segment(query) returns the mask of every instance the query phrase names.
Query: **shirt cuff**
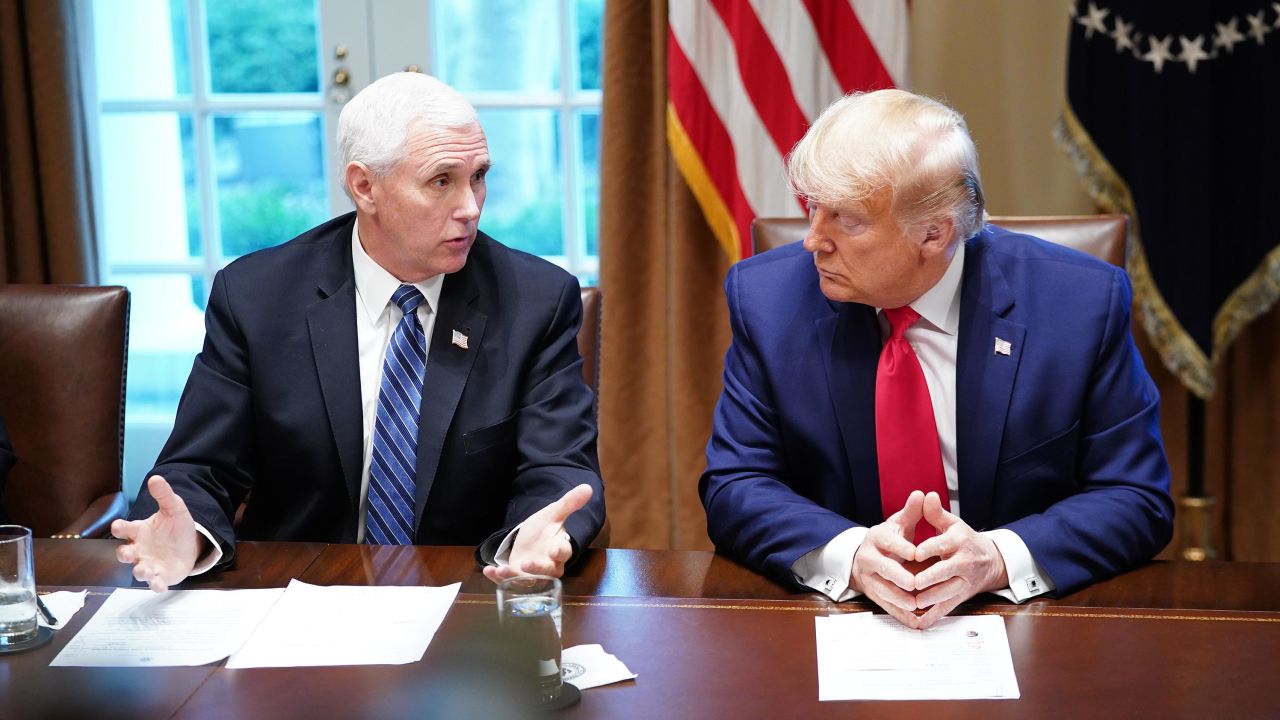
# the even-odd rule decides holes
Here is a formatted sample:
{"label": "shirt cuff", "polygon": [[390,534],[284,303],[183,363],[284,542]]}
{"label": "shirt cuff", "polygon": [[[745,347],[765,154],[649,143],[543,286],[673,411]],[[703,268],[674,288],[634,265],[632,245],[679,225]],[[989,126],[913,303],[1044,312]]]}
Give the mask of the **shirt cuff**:
{"label": "shirt cuff", "polygon": [[1013,602],[1020,603],[1028,599],[1053,591],[1055,587],[1052,581],[1036,561],[1022,539],[1010,529],[998,529],[981,533],[993,541],[1004,562],[1008,586],[993,593]]}
{"label": "shirt cuff", "polygon": [[796,561],[791,568],[796,581],[800,584],[815,590],[838,602],[851,599],[861,594],[849,587],[854,557],[868,531],[867,527],[855,527],[842,532],[827,543],[809,552]]}
{"label": "shirt cuff", "polygon": [[509,563],[510,555],[516,537],[522,524],[512,529],[505,537],[499,545],[494,555],[494,563],[499,566],[504,566]]}
{"label": "shirt cuff", "polygon": [[196,531],[202,535],[208,540],[211,549],[202,557],[198,559],[188,577],[199,575],[205,573],[218,564],[223,557],[223,553],[218,542],[214,538],[208,530],[199,523],[194,523]]}

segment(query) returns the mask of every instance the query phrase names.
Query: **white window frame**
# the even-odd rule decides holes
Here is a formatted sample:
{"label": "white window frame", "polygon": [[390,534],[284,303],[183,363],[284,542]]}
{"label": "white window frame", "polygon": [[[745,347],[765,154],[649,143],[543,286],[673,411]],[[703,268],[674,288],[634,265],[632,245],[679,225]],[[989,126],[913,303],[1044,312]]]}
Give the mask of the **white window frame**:
{"label": "white window frame", "polygon": [[[243,112],[281,112],[300,111],[320,113],[322,117],[322,133],[328,138],[331,125],[326,114],[325,92],[288,94],[213,94],[210,84],[212,78],[208,66],[207,23],[204,10],[206,0],[185,0],[191,93],[188,97],[148,100],[100,100],[95,95],[85,106],[96,109],[96,116],[90,124],[95,132],[101,117],[117,113],[172,112],[186,114],[191,117],[200,233],[202,251],[200,257],[183,262],[109,262],[109,252],[99,250],[100,277],[106,278],[115,275],[191,274],[202,277],[206,290],[211,287],[214,275],[230,261],[222,254],[217,197],[217,180],[214,165],[213,115]],[[85,67],[94,68],[92,13],[94,0],[78,0],[87,56]],[[100,167],[95,161],[93,175],[97,216],[103,217]],[[326,178],[332,176],[330,159],[323,158]]]}
{"label": "white window frame", "polygon": [[[319,0],[322,18],[334,21],[323,23],[321,51],[325,78],[330,80],[339,67],[350,72],[353,91],[364,86],[374,78],[412,68],[436,74],[431,0]],[[576,0],[556,0],[560,32],[560,89],[555,92],[463,92],[477,110],[496,109],[512,110],[541,109],[557,111],[559,120],[560,160],[563,173],[561,229],[563,254],[542,256],[580,277],[599,278],[599,256],[587,256],[585,214],[580,212],[579,196],[583,181],[578,161],[582,153],[582,136],[577,121],[580,113],[594,110],[598,117],[602,104],[602,90],[579,90],[579,66],[575,49],[577,38]],[[345,198],[334,173],[332,194]],[[346,49],[346,57],[339,61],[333,55],[340,44]],[[333,125],[340,107],[331,103]],[[366,11],[360,18],[359,7]]]}

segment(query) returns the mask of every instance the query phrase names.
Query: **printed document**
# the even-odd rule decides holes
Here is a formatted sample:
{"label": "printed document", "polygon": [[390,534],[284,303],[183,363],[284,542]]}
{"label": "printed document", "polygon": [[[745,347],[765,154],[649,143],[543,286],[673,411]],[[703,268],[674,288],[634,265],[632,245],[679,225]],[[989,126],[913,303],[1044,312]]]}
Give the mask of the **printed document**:
{"label": "printed document", "polygon": [[820,701],[841,700],[1014,699],[1020,697],[1003,619],[997,615],[947,617],[924,631],[909,629],[890,617],[867,612],[815,617]]}
{"label": "printed document", "polygon": [[219,661],[239,648],[285,591],[275,588],[231,591],[205,590],[184,590],[156,593],[148,589],[116,589],[50,664],[54,666],[151,667],[201,665]]}
{"label": "printed document", "polygon": [[314,586],[295,579],[258,629],[228,661],[226,668],[317,666],[382,664],[404,664],[420,660],[458,594],[460,583],[442,587],[405,586]]}
{"label": "printed document", "polygon": [[458,594],[460,583],[444,587],[382,587],[316,586],[292,580],[288,588],[241,590],[174,590],[157,594],[148,589],[116,589],[55,658],[52,666],[162,667],[203,665],[229,658],[228,668],[382,664],[402,664],[420,660]]}

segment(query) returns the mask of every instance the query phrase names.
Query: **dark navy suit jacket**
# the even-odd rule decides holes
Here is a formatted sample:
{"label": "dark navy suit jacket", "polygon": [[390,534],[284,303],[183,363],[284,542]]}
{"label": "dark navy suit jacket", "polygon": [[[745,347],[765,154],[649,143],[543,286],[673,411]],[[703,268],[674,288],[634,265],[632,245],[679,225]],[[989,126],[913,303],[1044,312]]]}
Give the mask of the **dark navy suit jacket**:
{"label": "dark navy suit jacket", "polygon": [[[1006,527],[1019,534],[1061,595],[1152,558],[1171,539],[1173,510],[1168,468],[1159,431],[1158,396],[1133,343],[1130,329],[1131,287],[1122,270],[1071,250],[989,226],[968,242],[963,273],[956,373],[958,491],[962,518],[977,531]],[[725,361],[724,390],[717,407],[700,492],[708,517],[709,534],[717,548],[786,583],[796,585],[790,569],[795,561],[854,525],[870,526],[882,522],[875,440],[874,391],[881,337],[874,307],[828,301],[820,291],[812,257],[796,243],[736,264],[726,280],[733,339]],[[1011,344],[1009,355],[994,352],[997,337]]]}
{"label": "dark navy suit jacket", "polygon": [[[255,252],[230,264],[215,277],[206,312],[206,338],[181,399],[174,429],[151,474],[162,474],[186,502],[195,519],[215,535],[225,554],[220,566],[232,561],[235,539],[354,542],[357,535],[362,462],[362,422],[354,277],[350,253],[354,212],[325,223],[282,245]],[[565,525],[578,547],[586,547],[604,523],[604,501],[598,466],[592,391],[584,384],[576,339],[582,312],[577,279],[544,260],[508,248],[480,233],[462,270],[444,279],[424,380],[416,488],[416,541],[420,544],[475,544],[505,532],[579,483],[592,484],[596,495]],[[157,509],[144,484],[130,517],[146,518]],[[233,532],[233,515],[251,488],[253,492],[239,527]],[[455,329],[468,337],[466,350],[451,342]]]}

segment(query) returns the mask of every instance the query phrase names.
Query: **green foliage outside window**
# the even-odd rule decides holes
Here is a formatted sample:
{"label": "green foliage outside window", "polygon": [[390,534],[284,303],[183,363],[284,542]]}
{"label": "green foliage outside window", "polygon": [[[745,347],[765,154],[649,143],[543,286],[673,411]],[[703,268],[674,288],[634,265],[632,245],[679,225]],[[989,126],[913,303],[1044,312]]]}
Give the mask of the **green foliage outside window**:
{"label": "green foliage outside window", "polygon": [[315,0],[211,0],[206,5],[212,91],[222,93],[317,92],[319,88]]}
{"label": "green foliage outside window", "polygon": [[309,229],[327,216],[326,200],[304,185],[295,183],[265,181],[225,186],[219,189],[219,216],[221,220],[222,253],[227,257],[236,257],[258,249],[281,243]]}
{"label": "green foliage outside window", "polygon": [[533,202],[522,206],[519,212],[509,215],[499,216],[495,213],[482,215],[480,226],[485,233],[506,245],[537,255],[563,255],[562,210],[559,197],[543,201]]}
{"label": "green foliage outside window", "polygon": [[577,0],[577,27],[579,43],[579,86],[583,89],[601,89],[600,77],[601,69],[603,21],[602,15],[603,5],[602,0]]}

